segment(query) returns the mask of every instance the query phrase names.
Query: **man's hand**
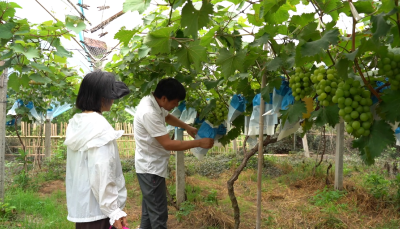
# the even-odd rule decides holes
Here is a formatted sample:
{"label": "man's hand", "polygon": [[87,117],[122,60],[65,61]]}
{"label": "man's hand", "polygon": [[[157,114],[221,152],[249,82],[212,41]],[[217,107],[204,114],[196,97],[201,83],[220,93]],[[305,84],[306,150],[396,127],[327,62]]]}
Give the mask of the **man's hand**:
{"label": "man's hand", "polygon": [[195,138],[195,134],[196,135],[198,131],[197,128],[191,127],[193,126],[188,126],[186,129],[187,133],[194,138]]}
{"label": "man's hand", "polygon": [[200,145],[199,147],[208,149],[213,147],[214,143],[214,139],[210,138],[203,138],[201,139],[200,140]]}

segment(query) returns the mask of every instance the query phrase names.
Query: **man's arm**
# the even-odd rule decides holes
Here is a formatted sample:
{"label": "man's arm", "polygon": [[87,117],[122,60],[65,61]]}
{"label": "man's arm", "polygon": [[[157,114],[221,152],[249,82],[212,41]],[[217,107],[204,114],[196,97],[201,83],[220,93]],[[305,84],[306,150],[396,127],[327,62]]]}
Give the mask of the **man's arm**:
{"label": "man's arm", "polygon": [[[192,136],[194,138],[197,133],[197,129],[185,123],[174,116],[170,114],[168,114],[165,118],[166,123],[168,123],[170,125],[182,128],[186,130],[188,134]],[[192,146],[191,148],[193,148]]]}
{"label": "man's arm", "polygon": [[214,140],[210,138],[204,138],[196,140],[187,141],[175,140],[171,140],[168,134],[159,137],[155,137],[156,140],[162,145],[164,149],[171,151],[182,151],[196,147],[207,148],[207,149],[212,147],[214,143]]}

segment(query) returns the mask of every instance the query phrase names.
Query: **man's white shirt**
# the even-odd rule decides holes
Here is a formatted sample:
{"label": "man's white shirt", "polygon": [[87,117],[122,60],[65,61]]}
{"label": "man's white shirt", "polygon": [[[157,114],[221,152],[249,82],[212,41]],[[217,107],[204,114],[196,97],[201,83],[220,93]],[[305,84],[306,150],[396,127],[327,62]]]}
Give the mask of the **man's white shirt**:
{"label": "man's white shirt", "polygon": [[170,151],[164,149],[164,147],[154,138],[168,134],[165,123],[165,117],[170,113],[159,106],[153,95],[150,95],[143,98],[142,99],[137,107],[134,119],[134,136],[136,145],[135,158],[135,163],[136,173],[145,173],[157,175],[166,178],[167,176],[167,168],[170,155]]}

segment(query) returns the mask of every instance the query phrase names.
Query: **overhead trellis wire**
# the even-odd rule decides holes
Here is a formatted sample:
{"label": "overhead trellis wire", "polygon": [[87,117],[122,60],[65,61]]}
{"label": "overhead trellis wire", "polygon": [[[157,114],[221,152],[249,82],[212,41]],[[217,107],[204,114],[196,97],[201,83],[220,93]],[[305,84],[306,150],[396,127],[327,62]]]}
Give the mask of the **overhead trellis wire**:
{"label": "overhead trellis wire", "polygon": [[90,25],[92,25],[90,21],[80,12],[70,0],[67,0],[73,7],[78,13],[82,19],[87,21],[89,24]]}

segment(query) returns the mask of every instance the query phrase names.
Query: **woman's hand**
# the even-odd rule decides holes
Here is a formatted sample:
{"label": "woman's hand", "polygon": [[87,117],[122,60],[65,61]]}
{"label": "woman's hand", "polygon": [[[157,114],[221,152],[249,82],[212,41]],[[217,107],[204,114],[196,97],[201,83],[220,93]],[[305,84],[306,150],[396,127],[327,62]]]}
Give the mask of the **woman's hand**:
{"label": "woman's hand", "polygon": [[127,222],[126,217],[123,217],[119,219],[114,222],[113,227],[117,229],[123,229],[123,227],[128,227],[128,223]]}

